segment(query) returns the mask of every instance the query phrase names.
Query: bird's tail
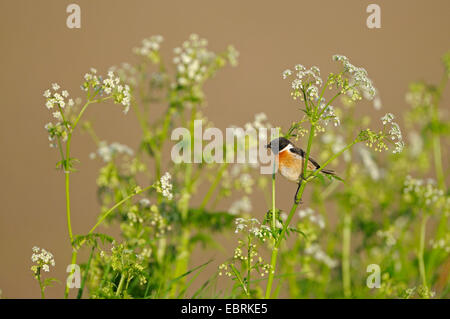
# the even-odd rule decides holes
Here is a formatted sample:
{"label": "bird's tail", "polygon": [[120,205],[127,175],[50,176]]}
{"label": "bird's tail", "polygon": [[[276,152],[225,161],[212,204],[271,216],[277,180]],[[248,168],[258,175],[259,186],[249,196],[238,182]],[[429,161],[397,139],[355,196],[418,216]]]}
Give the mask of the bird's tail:
{"label": "bird's tail", "polygon": [[321,173],[332,176],[333,178],[345,183],[344,180],[337,175],[336,174],[333,170],[322,169]]}
{"label": "bird's tail", "polygon": [[320,171],[323,173],[329,175],[336,176],[336,173],[332,170],[324,169]]}

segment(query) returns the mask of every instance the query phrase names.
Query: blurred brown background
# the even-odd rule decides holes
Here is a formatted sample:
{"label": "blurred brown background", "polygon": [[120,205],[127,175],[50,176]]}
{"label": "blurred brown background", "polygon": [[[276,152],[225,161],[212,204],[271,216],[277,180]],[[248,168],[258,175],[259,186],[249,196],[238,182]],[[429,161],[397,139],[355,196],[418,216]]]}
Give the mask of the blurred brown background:
{"label": "blurred brown background", "polygon": [[[204,113],[221,129],[231,124],[240,125],[253,119],[255,112],[266,112],[271,123],[285,127],[300,114],[289,96],[289,84],[281,79],[281,71],[297,63],[319,66],[324,74],[332,69],[331,56],[337,53],[347,55],[355,65],[365,66],[379,91],[384,108],[376,113],[370,105],[366,105],[375,116],[381,116],[387,111],[398,114],[407,108],[404,97],[409,81],[416,80],[438,81],[442,73],[440,57],[449,48],[450,30],[450,1],[373,0],[285,1],[188,1],[100,0],[93,1],[33,0],[1,0],[0,5],[0,87],[2,91],[0,129],[0,287],[5,298],[39,298],[39,289],[30,272],[32,246],[37,245],[54,253],[57,264],[52,274],[64,282],[66,265],[70,263],[70,250],[66,226],[63,175],[54,168],[58,157],[56,150],[49,148],[44,126],[50,116],[44,105],[43,91],[54,81],[68,89],[72,96],[82,95],[79,88],[83,74],[93,65],[103,74],[109,66],[133,60],[132,49],[145,37],[156,34],[164,35],[163,53],[168,54],[193,32],[209,40],[211,49],[220,50],[232,43],[240,52],[239,67],[223,69],[206,87],[208,106]],[[95,147],[87,135],[79,132],[73,138],[73,154],[81,160],[79,171],[71,176],[73,227],[75,233],[85,233],[95,221],[98,213],[95,178],[100,163],[89,160],[88,155]],[[120,142],[136,148],[140,132],[133,115],[124,116],[119,107],[104,105],[89,109],[86,116],[92,119],[102,139]],[[66,24],[66,6],[73,2],[81,5],[82,29],[67,29]],[[366,28],[366,6],[374,2],[381,6],[382,29]],[[278,199],[291,203],[294,190],[291,184],[279,179]],[[63,297],[63,284],[47,290],[48,297]],[[265,209],[264,203],[254,200],[255,216]],[[212,253],[193,260],[195,264],[216,254]],[[235,239],[224,239],[234,245]],[[218,256],[218,263],[226,257]]]}

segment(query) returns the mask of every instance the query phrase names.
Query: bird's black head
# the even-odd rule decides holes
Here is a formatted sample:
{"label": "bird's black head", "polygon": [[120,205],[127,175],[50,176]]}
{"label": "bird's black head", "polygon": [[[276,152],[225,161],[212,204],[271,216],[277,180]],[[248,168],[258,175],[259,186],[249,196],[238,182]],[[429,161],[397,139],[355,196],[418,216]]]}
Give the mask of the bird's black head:
{"label": "bird's black head", "polygon": [[281,150],[285,148],[287,145],[292,144],[289,140],[283,137],[282,137],[272,140],[268,145],[267,143],[266,147],[271,149],[271,150],[274,154],[278,154]]}

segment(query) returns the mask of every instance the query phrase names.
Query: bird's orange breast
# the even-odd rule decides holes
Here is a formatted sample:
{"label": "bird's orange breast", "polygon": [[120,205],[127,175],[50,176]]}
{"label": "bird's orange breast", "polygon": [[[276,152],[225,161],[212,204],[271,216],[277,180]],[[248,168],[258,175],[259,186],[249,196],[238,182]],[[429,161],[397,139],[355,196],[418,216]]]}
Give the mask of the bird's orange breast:
{"label": "bird's orange breast", "polygon": [[287,178],[287,179],[292,181],[297,182],[301,173],[303,164],[301,160],[293,155],[289,150],[284,150],[286,151],[281,152],[277,155],[278,167],[280,174]]}

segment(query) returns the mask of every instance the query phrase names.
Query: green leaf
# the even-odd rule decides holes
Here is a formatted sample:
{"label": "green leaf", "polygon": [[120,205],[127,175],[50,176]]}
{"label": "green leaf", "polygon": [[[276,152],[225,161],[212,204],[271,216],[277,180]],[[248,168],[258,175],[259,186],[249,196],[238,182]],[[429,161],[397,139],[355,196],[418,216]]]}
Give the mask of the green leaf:
{"label": "green leaf", "polygon": [[189,209],[189,217],[188,221],[189,225],[193,226],[200,229],[208,229],[213,231],[217,231],[231,228],[236,216],[232,215],[227,212],[212,212],[202,209]]}
{"label": "green leaf", "polygon": [[197,270],[201,269],[213,261],[213,259],[210,260],[200,265],[189,270],[183,274],[169,281],[168,285],[166,289],[166,292],[169,291],[172,285],[177,282],[183,278],[196,271]]}
{"label": "green leaf", "polygon": [[103,245],[107,242],[112,243],[114,240],[114,238],[108,235],[100,233],[91,233],[93,234],[81,235],[77,235],[74,237],[73,244],[74,246],[79,248],[85,243],[89,246],[94,247],[98,247],[98,241],[100,240]]}
{"label": "green leaf", "polygon": [[200,295],[213,281],[217,280],[217,274],[214,275],[214,276],[205,281],[199,289],[193,294],[191,298],[194,299]]}
{"label": "green leaf", "polygon": [[54,284],[53,283],[59,282],[57,283],[61,282],[57,279],[55,278],[46,278],[43,282],[42,284],[44,288],[49,287],[50,287]]}
{"label": "green leaf", "polygon": [[287,234],[289,231],[294,232],[300,234],[306,239],[308,238],[306,234],[302,231],[296,228],[294,228],[288,227],[286,231]]}

